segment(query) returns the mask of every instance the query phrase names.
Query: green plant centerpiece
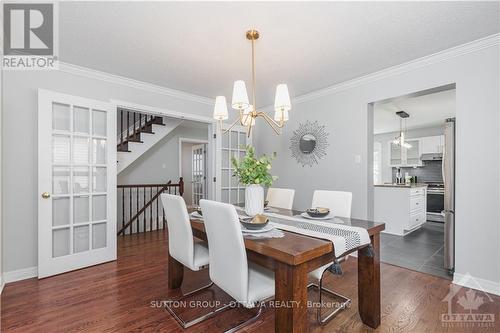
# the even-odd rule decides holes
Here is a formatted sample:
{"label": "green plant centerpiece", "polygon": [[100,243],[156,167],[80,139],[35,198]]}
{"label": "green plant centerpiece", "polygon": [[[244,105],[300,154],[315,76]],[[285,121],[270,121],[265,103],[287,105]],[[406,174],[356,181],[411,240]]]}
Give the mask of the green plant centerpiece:
{"label": "green plant centerpiece", "polygon": [[255,157],[255,150],[253,146],[249,145],[246,148],[246,154],[240,161],[233,156],[231,159],[234,171],[233,176],[238,177],[240,183],[246,185],[245,194],[245,211],[247,215],[252,216],[263,213],[264,205],[264,191],[263,186],[271,186],[273,182],[278,177],[270,175],[271,165],[271,161],[277,156],[274,152],[272,156],[262,155],[259,157]]}

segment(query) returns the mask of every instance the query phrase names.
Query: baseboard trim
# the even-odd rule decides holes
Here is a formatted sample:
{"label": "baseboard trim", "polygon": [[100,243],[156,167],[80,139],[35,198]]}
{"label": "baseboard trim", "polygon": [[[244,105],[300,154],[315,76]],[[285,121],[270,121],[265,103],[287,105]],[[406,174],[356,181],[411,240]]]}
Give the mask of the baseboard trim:
{"label": "baseboard trim", "polygon": [[39,276],[38,275],[38,269],[35,265],[35,267],[30,267],[18,270],[3,273],[3,283],[5,284],[22,280],[31,278]]}
{"label": "baseboard trim", "polygon": [[500,283],[489,280],[484,279],[471,276],[470,274],[466,274],[454,273],[453,284],[459,285],[465,287],[474,289],[496,295],[500,296]]}
{"label": "baseboard trim", "polygon": [[0,274],[0,295],[1,295],[4,288],[5,283],[4,282],[3,275]]}

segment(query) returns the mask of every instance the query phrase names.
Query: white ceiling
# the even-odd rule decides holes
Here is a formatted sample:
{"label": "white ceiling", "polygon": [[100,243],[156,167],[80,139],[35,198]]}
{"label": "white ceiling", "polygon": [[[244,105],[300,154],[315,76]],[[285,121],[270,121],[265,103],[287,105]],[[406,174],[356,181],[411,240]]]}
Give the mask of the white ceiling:
{"label": "white ceiling", "polygon": [[243,37],[247,28],[256,27],[262,34],[256,45],[257,76],[257,104],[261,106],[273,103],[275,84],[282,82],[288,83],[291,95],[296,96],[468,42],[500,31],[500,3],[496,2],[400,2],[391,2],[154,2],[60,2],[59,41],[62,61],[208,97],[224,94],[230,99],[232,81],[243,78],[249,85],[250,71],[250,42]]}
{"label": "white ceiling", "polygon": [[400,117],[396,115],[396,111],[405,111],[411,116],[405,120],[407,129],[411,129],[429,127],[443,124],[446,118],[455,117],[455,89],[440,92],[414,97],[405,97],[395,98],[383,103],[374,105],[374,134],[378,134],[398,131],[400,127]]}

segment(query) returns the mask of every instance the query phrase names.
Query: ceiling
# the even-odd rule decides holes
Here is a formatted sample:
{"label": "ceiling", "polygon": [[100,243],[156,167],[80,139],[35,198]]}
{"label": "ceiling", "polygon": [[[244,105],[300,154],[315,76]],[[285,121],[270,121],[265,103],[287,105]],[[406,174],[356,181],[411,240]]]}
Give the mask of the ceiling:
{"label": "ceiling", "polygon": [[379,104],[375,104],[374,109],[374,134],[378,134],[399,131],[400,127],[400,117],[396,115],[396,111],[404,111],[410,115],[406,122],[406,129],[412,129],[430,127],[443,124],[446,118],[455,117],[455,89],[435,93],[422,95],[413,97],[401,97],[392,99]]}
{"label": "ceiling", "polygon": [[230,100],[233,80],[244,79],[249,87],[251,67],[250,46],[244,35],[247,29],[255,27],[262,33],[256,45],[257,104],[261,106],[273,103],[275,85],[282,82],[288,83],[291,95],[297,96],[474,40],[500,31],[500,2],[406,2],[393,2],[139,2],[60,2],[59,39],[60,60],[66,62],[211,98],[223,93]]}

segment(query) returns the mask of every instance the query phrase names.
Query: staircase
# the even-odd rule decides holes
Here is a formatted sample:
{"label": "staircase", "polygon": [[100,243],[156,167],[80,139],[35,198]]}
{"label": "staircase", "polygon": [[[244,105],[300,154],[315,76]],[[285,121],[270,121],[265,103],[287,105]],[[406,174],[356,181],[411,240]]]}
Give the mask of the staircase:
{"label": "staircase", "polygon": [[124,170],[143,154],[151,148],[157,143],[181,124],[182,120],[137,112],[120,109],[118,115],[118,125],[119,131],[118,135],[117,156],[117,170],[118,174]]}

